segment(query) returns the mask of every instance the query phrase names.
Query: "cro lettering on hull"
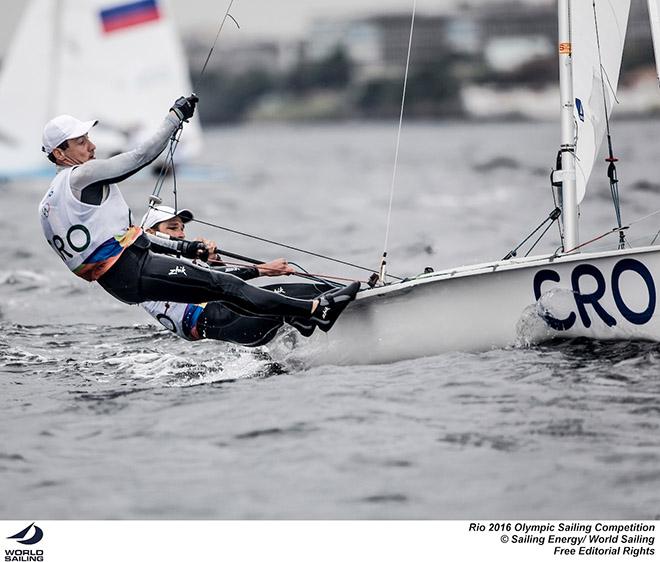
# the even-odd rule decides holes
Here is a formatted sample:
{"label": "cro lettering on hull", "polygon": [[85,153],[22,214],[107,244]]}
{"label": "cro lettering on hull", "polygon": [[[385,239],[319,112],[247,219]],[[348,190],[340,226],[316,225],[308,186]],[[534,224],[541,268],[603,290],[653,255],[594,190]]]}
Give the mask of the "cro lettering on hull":
{"label": "cro lettering on hull", "polygon": [[[640,326],[648,323],[654,315],[656,304],[656,286],[652,274],[644,264],[635,259],[625,258],[617,262],[609,275],[604,274],[599,267],[589,263],[582,263],[574,267],[570,274],[570,284],[575,302],[576,312],[571,312],[564,318],[543,317],[550,327],[559,331],[570,330],[578,321],[586,328],[590,328],[597,317],[608,327],[617,326],[616,312],[629,323]],[[534,295],[537,302],[544,292],[553,289],[553,283],[566,285],[567,280],[562,278],[555,269],[542,269],[535,274],[533,282]],[[625,278],[632,276],[637,279],[637,283],[624,282]],[[644,286],[641,294],[637,289]],[[640,298],[644,308],[639,307]],[[634,309],[631,300],[637,305]]]}

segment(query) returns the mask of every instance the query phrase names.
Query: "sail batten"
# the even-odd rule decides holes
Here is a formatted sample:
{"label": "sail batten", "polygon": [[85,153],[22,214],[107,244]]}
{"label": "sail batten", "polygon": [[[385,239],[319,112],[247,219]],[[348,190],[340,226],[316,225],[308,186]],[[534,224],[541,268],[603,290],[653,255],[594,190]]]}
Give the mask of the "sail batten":
{"label": "sail batten", "polygon": [[584,197],[588,181],[605,134],[607,121],[615,104],[630,6],[630,0],[576,0],[571,3],[571,34],[573,54],[573,88],[575,100],[575,118],[577,126],[576,165],[577,202],[580,203]]}

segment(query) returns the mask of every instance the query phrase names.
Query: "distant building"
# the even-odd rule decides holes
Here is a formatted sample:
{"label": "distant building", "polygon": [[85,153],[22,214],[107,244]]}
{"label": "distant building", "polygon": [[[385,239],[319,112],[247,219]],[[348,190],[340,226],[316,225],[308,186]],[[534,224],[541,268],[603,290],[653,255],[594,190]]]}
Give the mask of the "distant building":
{"label": "distant building", "polygon": [[[358,19],[319,19],[314,22],[310,31],[305,54],[310,61],[317,61],[326,58],[339,47],[344,50],[356,66],[358,81],[376,77],[400,76],[405,67],[410,33],[411,14],[388,14]],[[411,59],[415,65],[422,65],[437,60],[449,52],[447,27],[450,20],[445,16],[417,15],[415,22],[415,30],[412,46]]]}
{"label": "distant building", "polygon": [[[433,64],[444,65],[448,75],[475,94],[465,98],[484,108],[485,113],[491,111],[483,102],[483,92],[489,88],[506,89],[533,89],[544,95],[545,87],[556,87],[558,71],[557,40],[557,9],[556,0],[532,4],[518,0],[493,0],[487,3],[471,4],[466,2],[451,13],[420,13],[416,15],[411,57],[411,72]],[[316,63],[329,60],[340,48],[352,63],[351,86],[382,79],[400,79],[405,68],[411,21],[411,13],[391,13],[355,18],[330,18],[318,19],[312,23],[304,40],[283,42],[244,40],[230,42],[225,38],[219,43],[209,64],[211,69],[237,75],[255,69],[284,76],[292,70],[305,68],[304,63]],[[653,61],[652,42],[646,0],[632,0],[622,72],[622,83],[645,81]],[[201,70],[214,35],[188,37],[186,45],[193,76]]]}
{"label": "distant building", "polygon": [[[294,66],[301,57],[302,46],[301,42],[281,42],[262,40],[246,40],[248,41],[225,42],[221,45],[216,46],[212,57],[209,61],[209,69],[220,70],[229,74],[240,74],[247,71],[258,70],[273,72],[282,72]],[[206,60],[212,40],[195,36],[184,40],[186,52],[193,75],[201,70]]]}
{"label": "distant building", "polygon": [[446,21],[445,26],[446,41],[450,48],[452,53],[469,57],[474,57],[480,55],[482,48],[480,31],[481,31],[479,22],[473,11],[464,7],[457,12],[451,15]]}
{"label": "distant building", "polygon": [[478,27],[483,58],[489,68],[496,72],[512,72],[535,60],[555,57],[557,36],[557,10],[554,2],[546,4],[536,5],[523,4],[517,0],[486,5],[473,12]]}
{"label": "distant building", "polygon": [[[556,59],[557,23],[557,7],[555,1],[532,5],[513,0],[489,4],[470,10],[478,25],[482,52],[484,60],[490,69],[497,72],[512,72],[536,60]],[[627,66],[636,67],[646,64],[652,64],[652,41],[646,0],[632,0],[624,56],[624,70]]]}

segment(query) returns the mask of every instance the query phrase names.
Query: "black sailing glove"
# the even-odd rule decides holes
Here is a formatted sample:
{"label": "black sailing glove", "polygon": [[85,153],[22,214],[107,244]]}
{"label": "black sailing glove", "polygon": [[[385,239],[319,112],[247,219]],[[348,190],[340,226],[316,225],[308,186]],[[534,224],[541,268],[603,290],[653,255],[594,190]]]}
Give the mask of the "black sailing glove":
{"label": "black sailing glove", "polygon": [[209,257],[209,252],[204,243],[200,241],[193,241],[179,240],[178,245],[179,253],[184,257],[190,259],[200,259],[203,261],[207,261]]}
{"label": "black sailing glove", "polygon": [[199,99],[195,94],[192,94],[188,97],[181,97],[176,100],[170,109],[175,112],[180,119],[187,122],[194,114],[195,109]]}

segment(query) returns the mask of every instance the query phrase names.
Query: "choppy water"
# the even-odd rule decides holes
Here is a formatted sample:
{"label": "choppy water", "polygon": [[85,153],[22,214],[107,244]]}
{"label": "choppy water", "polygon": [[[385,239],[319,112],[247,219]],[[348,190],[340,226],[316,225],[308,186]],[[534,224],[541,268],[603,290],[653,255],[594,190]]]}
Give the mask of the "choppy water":
{"label": "choppy water", "polygon": [[[217,342],[184,343],[155,325],[138,308],[125,306],[68,273],[41,237],[35,209],[47,180],[0,185],[2,208],[0,259],[0,389],[2,393],[0,465],[3,518],[561,518],[660,518],[660,345],[650,343],[577,341],[473,353],[454,353],[384,366],[311,368],[282,359],[274,361],[265,349],[252,350]],[[202,162],[214,179],[179,180],[179,204],[194,209],[199,217],[373,267],[382,251],[395,131],[392,126],[347,124],[334,126],[250,126],[211,132]],[[405,127],[390,247],[391,273],[412,274],[431,264],[436,268],[500,258],[553,209],[546,179],[556,151],[557,132],[553,126],[534,124],[500,125],[418,124]],[[660,207],[660,182],[656,181],[657,123],[616,123],[625,221]],[[356,271],[206,229],[199,229],[235,251],[265,258],[286,255],[315,272],[355,275]],[[582,208],[584,237],[610,229],[614,218],[604,183]],[[122,188],[137,215],[142,210],[153,183],[144,175]],[[656,219],[630,234],[648,242],[660,227]],[[559,242],[553,233],[538,251],[555,249]]]}

